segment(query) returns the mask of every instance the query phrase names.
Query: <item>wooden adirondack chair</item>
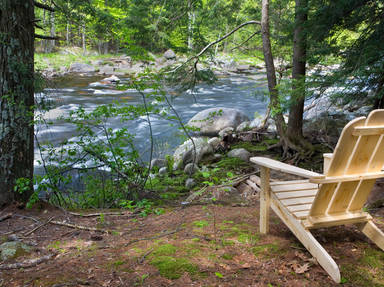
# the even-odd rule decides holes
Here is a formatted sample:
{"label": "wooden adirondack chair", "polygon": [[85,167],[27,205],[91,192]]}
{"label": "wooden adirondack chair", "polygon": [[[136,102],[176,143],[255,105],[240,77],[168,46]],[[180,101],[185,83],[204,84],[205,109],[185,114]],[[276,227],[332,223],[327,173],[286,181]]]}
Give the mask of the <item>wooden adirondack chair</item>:
{"label": "wooden adirondack chair", "polygon": [[[261,167],[261,180],[262,190],[260,198],[260,233],[268,233],[269,207],[274,211],[312,255],[327,272],[335,282],[340,283],[340,272],[336,263],[310,232],[310,229],[348,224],[357,224],[360,230],[384,251],[384,233],[374,224],[370,215],[362,209],[377,178],[384,177],[384,172],[381,171],[384,163],[384,110],[373,110],[367,118],[361,117],[353,120],[347,124],[343,130],[333,154],[326,154],[324,164],[324,175],[279,162],[268,158],[254,157],[249,160]],[[270,182],[270,169],[300,176],[308,179],[291,181]]]}

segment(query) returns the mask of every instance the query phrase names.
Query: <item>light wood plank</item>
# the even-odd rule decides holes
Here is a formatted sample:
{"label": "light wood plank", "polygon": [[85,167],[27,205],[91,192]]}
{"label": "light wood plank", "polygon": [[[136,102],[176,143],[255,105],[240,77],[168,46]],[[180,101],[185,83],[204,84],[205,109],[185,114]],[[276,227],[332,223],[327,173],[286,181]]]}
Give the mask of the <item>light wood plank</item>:
{"label": "light wood plank", "polygon": [[303,180],[297,180],[283,181],[279,181],[271,182],[270,185],[273,186],[281,185],[294,184],[309,183],[309,180],[307,179]]}
{"label": "light wood plank", "polygon": [[367,201],[369,195],[376,181],[375,179],[372,180],[367,180],[363,181],[360,185],[360,193],[359,191],[355,193],[353,198],[351,200],[350,204],[347,211],[354,212],[360,211]]}
{"label": "light wood plank", "polygon": [[331,153],[324,153],[323,156],[323,173],[326,174],[327,174],[330,164],[333,154]]}
{"label": "light wood plank", "polygon": [[279,202],[272,193],[272,209],[287,226],[304,246],[319,263],[337,284],[340,282],[340,273],[339,269],[337,265],[333,259],[313,236],[309,231],[305,229],[295,217],[283,206]]}
{"label": "light wood plank", "polygon": [[314,197],[318,191],[318,189],[312,189],[308,190],[305,190],[289,192],[285,192],[275,193],[278,199],[282,200],[284,199],[306,197]]}
{"label": "light wood plank", "polygon": [[308,217],[309,211],[309,210],[307,211],[301,211],[295,212],[293,213],[295,217],[300,218],[298,219],[303,219]]}
{"label": "light wood plank", "polygon": [[262,166],[267,167],[274,170],[283,172],[300,176],[307,178],[324,178],[324,175],[297,167],[277,161],[269,158],[261,157],[251,157],[250,161],[258,165]]}
{"label": "light wood plank", "polygon": [[260,233],[265,234],[269,232],[269,217],[270,199],[270,195],[271,195],[269,182],[270,180],[270,169],[265,167],[261,166],[261,183],[260,204]]}
{"label": "light wood plank", "polygon": [[345,175],[339,176],[328,176],[323,179],[309,179],[309,182],[319,184],[337,183],[342,182],[347,182],[365,180],[375,179],[384,177],[384,172],[379,171],[381,172],[376,172],[360,174]]}
{"label": "light wood plank", "polygon": [[356,190],[358,190],[360,185],[360,181],[353,181],[349,182],[345,182],[341,183],[337,191],[337,193],[329,207],[327,211],[327,213],[331,215],[334,214],[338,214],[342,213],[346,211],[354,194]]}
{"label": "light wood plank", "polygon": [[290,206],[286,206],[287,208],[290,212],[303,211],[309,211],[311,207],[311,204],[304,204],[300,205],[296,205]]}
{"label": "light wood plank", "polygon": [[300,198],[286,199],[280,201],[286,206],[295,205],[307,204],[311,204],[314,200],[315,197],[313,196],[311,197],[302,197]]}
{"label": "light wood plank", "polygon": [[357,213],[348,213],[337,215],[328,215],[317,217],[308,216],[307,220],[303,222],[303,223],[306,228],[315,228],[335,226],[340,225],[347,224],[351,224],[361,222],[365,222],[372,219],[372,218],[368,213],[364,212],[359,212]]}
{"label": "light wood plank", "polygon": [[384,233],[371,221],[366,222],[368,223],[358,224],[359,229],[369,238],[380,248],[384,251]]}
{"label": "light wood plank", "polygon": [[384,134],[384,128],[381,124],[380,126],[363,126],[355,127],[355,128],[352,134],[355,136],[363,136],[376,135],[380,135]]}
{"label": "light wood plank", "polygon": [[271,186],[272,191],[276,193],[276,192],[293,191],[305,190],[312,189],[318,189],[318,184],[310,183],[301,183],[299,184],[290,184],[274,186]]}

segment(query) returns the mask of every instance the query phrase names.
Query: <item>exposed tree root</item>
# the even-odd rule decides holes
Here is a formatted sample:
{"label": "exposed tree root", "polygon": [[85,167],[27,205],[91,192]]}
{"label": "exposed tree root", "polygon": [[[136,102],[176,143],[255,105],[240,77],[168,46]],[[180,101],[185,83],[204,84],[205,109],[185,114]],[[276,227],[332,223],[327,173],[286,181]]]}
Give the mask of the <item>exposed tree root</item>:
{"label": "exposed tree root", "polygon": [[21,262],[10,264],[4,264],[0,265],[0,270],[8,270],[13,269],[26,268],[33,267],[44,262],[49,260],[50,259],[54,256],[54,254],[50,254],[50,255],[43,256],[38,258],[27,260]]}

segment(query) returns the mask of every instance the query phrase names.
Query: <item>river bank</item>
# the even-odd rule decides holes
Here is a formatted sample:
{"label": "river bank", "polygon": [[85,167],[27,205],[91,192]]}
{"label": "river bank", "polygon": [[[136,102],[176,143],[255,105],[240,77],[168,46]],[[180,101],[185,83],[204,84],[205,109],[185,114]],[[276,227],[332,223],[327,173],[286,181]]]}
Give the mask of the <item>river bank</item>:
{"label": "river bank", "polygon": [[[35,54],[35,60],[36,70],[42,73],[43,77],[50,78],[62,77],[72,73],[77,73],[83,75],[100,75],[109,76],[113,75],[120,76],[136,75],[143,72],[147,69],[155,71],[182,64],[187,60],[187,55],[179,55],[170,50],[167,51],[162,54],[156,54],[149,53],[141,59],[133,59],[132,57],[122,54],[112,55],[114,54],[99,55],[95,52],[85,56],[80,53],[77,49],[71,48],[67,48],[58,51],[57,53],[45,54]],[[255,57],[250,57],[238,56],[230,54],[219,54],[214,58],[198,64],[198,69],[204,69],[208,68],[212,69],[217,76],[227,76],[243,74],[251,74],[264,71],[264,66],[263,62]]]}

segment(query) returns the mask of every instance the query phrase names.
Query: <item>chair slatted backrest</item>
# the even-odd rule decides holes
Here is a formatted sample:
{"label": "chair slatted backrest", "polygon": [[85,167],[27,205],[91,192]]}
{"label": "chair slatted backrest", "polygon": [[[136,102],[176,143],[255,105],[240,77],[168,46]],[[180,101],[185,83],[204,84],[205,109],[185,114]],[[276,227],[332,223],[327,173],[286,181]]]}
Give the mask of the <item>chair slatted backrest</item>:
{"label": "chair slatted backrest", "polygon": [[[331,160],[326,176],[361,175],[368,173],[380,172],[384,163],[384,110],[375,110],[371,112],[367,118],[361,117],[353,120],[345,126],[340,137]],[[333,215],[360,211],[365,203],[372,189],[376,179],[362,179],[358,180],[321,184],[321,185],[312,206],[309,215],[315,217],[329,215]]]}

